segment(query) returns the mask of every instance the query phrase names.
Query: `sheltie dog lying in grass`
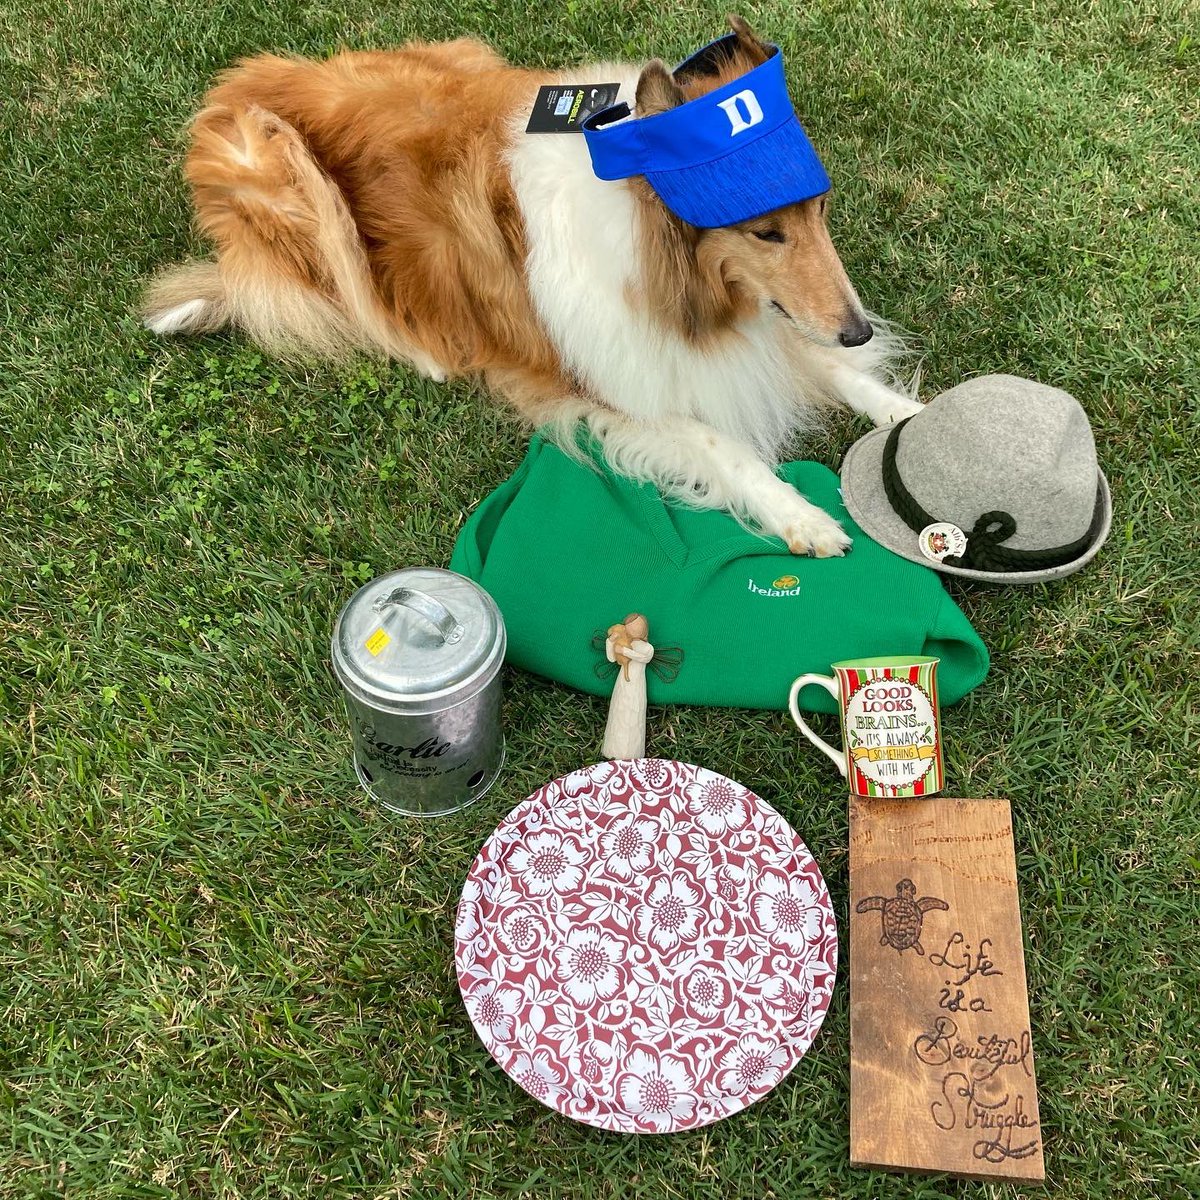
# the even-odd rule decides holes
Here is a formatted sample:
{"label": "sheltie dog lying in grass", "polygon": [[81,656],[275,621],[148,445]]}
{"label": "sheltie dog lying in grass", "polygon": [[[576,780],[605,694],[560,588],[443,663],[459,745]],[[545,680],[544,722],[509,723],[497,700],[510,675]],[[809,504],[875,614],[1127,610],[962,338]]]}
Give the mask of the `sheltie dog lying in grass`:
{"label": "sheltie dog lying in grass", "polygon": [[725,228],[698,228],[673,215],[642,176],[609,182],[596,178],[582,134],[528,135],[523,130],[539,85],[617,82],[639,118],[665,112],[754,70],[773,53],[740,18],[731,17],[731,51],[712,73],[676,78],[658,59],[643,68],[607,63],[557,73],[514,68],[475,40],[409,45],[391,52],[342,53],[324,62],[263,55],[232,68],[208,94],[193,127],[186,168],[200,228],[216,246],[216,261],[183,264],[154,280],[144,301],[145,324],[158,333],[203,333],[232,323],[273,353],[330,356],[363,350],[404,359],[435,380],[477,376],[531,423],[555,430],[572,447],[581,421],[616,469],[689,504],[722,508],[801,554],[840,556],[851,543],[841,526],[772,473],[780,454],[823,400],[841,401],[880,424],[909,416],[918,404],[883,382],[893,376],[897,341],[868,319],[826,231],[824,195]]}

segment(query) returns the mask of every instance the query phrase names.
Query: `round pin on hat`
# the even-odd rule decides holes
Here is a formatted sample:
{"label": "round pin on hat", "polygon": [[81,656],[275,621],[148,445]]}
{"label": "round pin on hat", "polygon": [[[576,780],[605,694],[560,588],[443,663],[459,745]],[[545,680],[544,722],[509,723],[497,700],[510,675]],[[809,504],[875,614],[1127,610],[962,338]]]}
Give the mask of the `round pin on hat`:
{"label": "round pin on hat", "polygon": [[935,563],[940,563],[947,557],[961,558],[967,549],[967,539],[965,533],[956,525],[946,522],[934,522],[922,529],[918,537],[918,546],[923,556]]}
{"label": "round pin on hat", "polygon": [[1094,558],[1111,530],[1112,504],[1108,483],[1097,464],[1092,430],[1079,401],[1061,389],[1009,375],[989,375],[964,382],[935,398],[911,419],[868,433],[848,450],[841,472],[842,496],[852,517],[871,538],[911,561],[927,563],[941,572],[986,582],[1037,583],[1060,578],[1080,569]]}

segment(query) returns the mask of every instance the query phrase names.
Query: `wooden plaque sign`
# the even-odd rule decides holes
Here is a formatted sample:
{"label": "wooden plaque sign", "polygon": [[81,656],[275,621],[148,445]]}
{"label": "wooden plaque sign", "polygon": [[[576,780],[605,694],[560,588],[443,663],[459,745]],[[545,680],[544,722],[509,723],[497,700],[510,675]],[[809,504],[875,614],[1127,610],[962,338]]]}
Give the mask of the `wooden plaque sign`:
{"label": "wooden plaque sign", "polygon": [[951,1173],[967,1177],[1043,1181],[1044,1171],[1009,802],[1005,800],[896,800],[851,798],[849,951],[851,1030],[851,1160],[854,1165]]}

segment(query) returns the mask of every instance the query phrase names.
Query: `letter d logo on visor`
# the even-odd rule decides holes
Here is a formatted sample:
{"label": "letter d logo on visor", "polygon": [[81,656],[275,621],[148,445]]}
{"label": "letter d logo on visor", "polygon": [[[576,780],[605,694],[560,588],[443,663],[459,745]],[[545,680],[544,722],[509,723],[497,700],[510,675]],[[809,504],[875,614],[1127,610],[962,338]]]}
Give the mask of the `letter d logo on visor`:
{"label": "letter d logo on visor", "polygon": [[[595,176],[605,182],[643,176],[665,206],[681,220],[703,229],[732,225],[827,192],[830,181],[798,119],[787,92],[780,49],[772,44],[765,62],[723,85],[663,111],[635,118],[627,103],[619,103],[589,116],[581,123]],[[675,69],[676,80],[711,74],[731,59],[738,49],[738,35],[730,34],[698,52]]]}
{"label": "letter d logo on visor", "polygon": [[764,115],[758,100],[753,91],[745,89],[718,104],[728,117],[731,125],[731,136],[742,132],[762,122]]}

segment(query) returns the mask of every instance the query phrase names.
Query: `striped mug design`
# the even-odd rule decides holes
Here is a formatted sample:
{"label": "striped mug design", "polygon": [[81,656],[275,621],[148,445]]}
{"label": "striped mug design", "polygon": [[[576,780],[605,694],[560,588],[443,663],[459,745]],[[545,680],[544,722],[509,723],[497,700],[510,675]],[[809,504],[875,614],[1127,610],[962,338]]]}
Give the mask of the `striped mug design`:
{"label": "striped mug design", "polygon": [[[853,795],[864,797],[917,797],[938,794],[945,784],[936,675],[939,659],[932,657],[872,657],[833,663],[834,677],[804,673],[793,682],[789,698],[790,713],[803,735],[831,759],[848,782]],[[832,746],[819,737],[802,718],[797,702],[800,690],[809,684],[824,687],[839,704],[844,750]]]}

